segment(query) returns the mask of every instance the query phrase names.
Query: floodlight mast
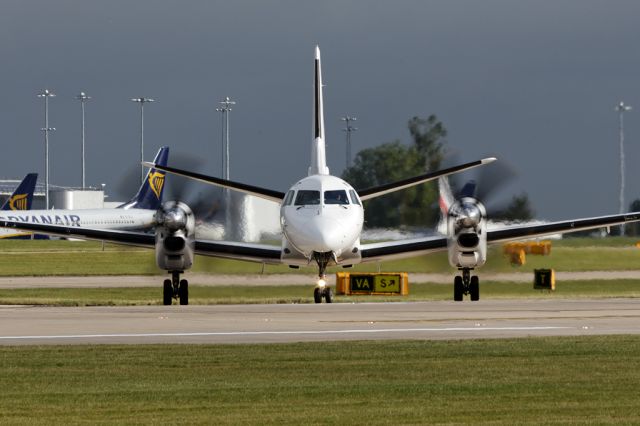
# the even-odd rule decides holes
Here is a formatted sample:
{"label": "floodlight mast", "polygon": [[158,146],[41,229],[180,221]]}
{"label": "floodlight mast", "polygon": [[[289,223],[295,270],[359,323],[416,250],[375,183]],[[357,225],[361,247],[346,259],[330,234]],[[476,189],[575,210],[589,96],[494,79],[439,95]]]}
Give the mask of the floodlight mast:
{"label": "floodlight mast", "polygon": [[[614,108],[619,114],[619,138],[620,160],[620,183],[619,206],[619,213],[623,214],[626,209],[624,203],[625,181],[625,164],[624,141],[624,113],[631,110],[632,106],[625,105],[622,101]],[[620,227],[621,231],[621,235],[625,235],[625,226],[623,223]]]}
{"label": "floodlight mast", "polygon": [[49,202],[49,137],[49,132],[57,130],[55,128],[49,127],[48,108],[48,101],[50,97],[55,97],[56,95],[46,88],[42,93],[37,94],[37,97],[44,98],[45,127],[40,130],[44,132],[45,152],[45,205],[46,209],[50,209]]}
{"label": "floodlight mast", "polygon": [[350,122],[358,120],[356,117],[351,117],[347,115],[347,116],[341,118],[342,121],[345,121],[347,127],[341,130],[346,132],[346,167],[347,169],[351,167],[351,156],[352,158],[351,149],[351,133],[358,130],[358,128],[351,126]]}
{"label": "floodlight mast", "polygon": [[236,104],[236,101],[231,101],[228,95],[224,100],[219,103],[223,106],[215,109],[217,111],[222,113],[222,178],[228,180],[230,179],[230,158],[229,135],[229,112],[232,111],[231,106]]}
{"label": "floodlight mast", "polygon": [[81,179],[82,189],[86,188],[85,173],[85,102],[92,98],[85,93],[81,91],[75,98],[80,101],[81,105],[81,121],[82,119],[81,128],[81,175]]}
{"label": "floodlight mast", "polygon": [[[131,101],[135,102],[140,104],[141,118],[140,146],[140,162],[144,162],[144,105],[147,103],[155,102],[155,99],[142,97],[137,98],[132,98]],[[144,180],[144,166],[141,166],[141,173],[140,178],[141,184]]]}

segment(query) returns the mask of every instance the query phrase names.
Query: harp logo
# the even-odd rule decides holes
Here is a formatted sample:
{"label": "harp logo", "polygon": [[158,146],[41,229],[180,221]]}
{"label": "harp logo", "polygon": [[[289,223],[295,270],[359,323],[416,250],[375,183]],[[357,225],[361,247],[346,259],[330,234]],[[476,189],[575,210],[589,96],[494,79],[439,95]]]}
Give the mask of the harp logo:
{"label": "harp logo", "polygon": [[13,196],[12,196],[9,201],[9,206],[11,210],[27,210],[27,205],[28,203],[27,198],[27,194],[17,194]]}
{"label": "harp logo", "polygon": [[160,199],[160,194],[161,194],[164,183],[165,176],[164,173],[154,171],[154,172],[149,173],[148,182],[151,189],[158,199]]}

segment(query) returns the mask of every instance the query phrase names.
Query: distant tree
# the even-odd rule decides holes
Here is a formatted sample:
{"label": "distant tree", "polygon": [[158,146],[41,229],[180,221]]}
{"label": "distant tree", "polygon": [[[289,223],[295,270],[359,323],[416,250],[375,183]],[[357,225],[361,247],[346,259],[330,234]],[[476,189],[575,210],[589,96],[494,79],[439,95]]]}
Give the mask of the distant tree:
{"label": "distant tree", "polygon": [[[425,119],[414,116],[407,124],[413,142],[409,147],[398,140],[361,151],[356,155],[353,166],[344,171],[342,177],[358,189],[362,189],[392,182],[439,169],[444,158],[446,130],[434,114]],[[366,227],[430,226],[434,224],[438,218],[436,203],[438,197],[437,186],[433,183],[420,185],[380,197],[365,203],[365,217]]]}
{"label": "distant tree", "polygon": [[410,134],[413,140],[413,144],[421,160],[424,164],[426,171],[435,171],[440,167],[445,155],[445,147],[447,132],[442,123],[432,114],[426,119],[415,117],[409,120],[408,125]]}
{"label": "distant tree", "polygon": [[534,212],[532,208],[527,193],[523,193],[519,195],[514,195],[511,201],[506,208],[493,214],[490,219],[514,222],[521,222],[530,220],[534,218]]}

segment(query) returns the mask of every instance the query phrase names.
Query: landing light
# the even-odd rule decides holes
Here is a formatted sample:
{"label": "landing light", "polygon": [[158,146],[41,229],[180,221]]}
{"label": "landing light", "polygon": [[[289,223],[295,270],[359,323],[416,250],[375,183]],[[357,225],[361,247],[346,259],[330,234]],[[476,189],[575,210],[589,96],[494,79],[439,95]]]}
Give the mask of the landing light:
{"label": "landing light", "polygon": [[318,287],[323,288],[326,286],[326,281],[324,279],[320,278],[317,283]]}

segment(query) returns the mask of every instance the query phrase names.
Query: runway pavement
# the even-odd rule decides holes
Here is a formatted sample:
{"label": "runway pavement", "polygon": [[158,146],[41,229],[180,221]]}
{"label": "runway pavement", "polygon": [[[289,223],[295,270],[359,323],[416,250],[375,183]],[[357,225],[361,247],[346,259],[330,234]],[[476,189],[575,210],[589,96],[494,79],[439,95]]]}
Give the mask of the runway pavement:
{"label": "runway pavement", "polygon": [[576,336],[610,334],[640,334],[640,299],[582,299],[576,300],[490,300],[477,302],[357,303],[290,305],[241,305],[142,307],[50,307],[0,306],[0,345],[46,344],[114,344],[187,343],[261,343],[351,340],[424,339],[466,339],[538,336]]}
{"label": "runway pavement", "polygon": [[[21,288],[49,288],[53,287],[76,288],[125,287],[158,287],[168,275],[136,275],[134,276],[70,276],[0,277],[0,289]],[[231,275],[217,274],[188,273],[183,276],[189,280],[191,285],[212,286],[223,286],[227,285],[242,286],[266,286],[310,284],[317,279],[311,270],[308,274],[235,274]],[[556,271],[556,281],[585,280],[640,279],[640,270],[630,270],[628,271],[584,271],[570,272]],[[481,273],[482,281],[533,283],[533,272],[489,273]],[[427,283],[452,284],[453,272],[444,274],[432,273],[409,273],[409,283]],[[328,274],[327,279],[329,285],[335,285],[335,274]]]}

